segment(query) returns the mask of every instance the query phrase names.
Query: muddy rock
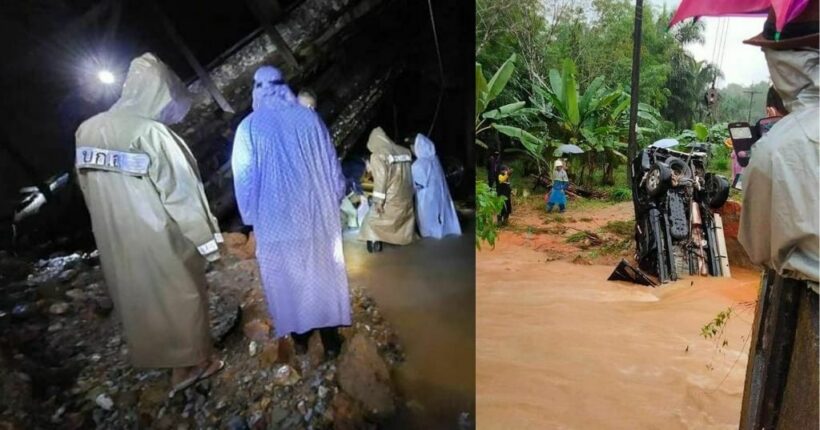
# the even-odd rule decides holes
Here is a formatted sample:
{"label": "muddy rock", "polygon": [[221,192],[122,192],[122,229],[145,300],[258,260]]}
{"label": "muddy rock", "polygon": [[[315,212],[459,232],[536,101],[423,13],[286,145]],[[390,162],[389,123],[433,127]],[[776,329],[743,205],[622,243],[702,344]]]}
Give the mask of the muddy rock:
{"label": "muddy rock", "polygon": [[275,370],[274,368],[273,382],[278,385],[286,386],[290,386],[295,384],[299,381],[300,377],[299,373],[295,369],[289,365],[285,364],[281,364]]}
{"label": "muddy rock", "polygon": [[70,307],[68,303],[62,302],[58,302],[53,304],[49,307],[49,313],[53,314],[54,315],[63,315],[67,313],[69,311]]}
{"label": "muddy rock", "polygon": [[241,233],[223,233],[224,243],[226,249],[228,253],[242,260],[246,260],[255,258],[255,239],[253,233],[247,236]]}
{"label": "muddy rock", "polygon": [[273,341],[275,342],[269,342],[263,346],[261,353],[259,355],[260,364],[263,368],[272,366],[277,363],[279,356],[279,342]]}
{"label": "muddy rock", "polygon": [[86,296],[84,292],[79,289],[74,288],[76,289],[72,289],[65,292],[65,296],[70,299],[74,301],[80,302],[85,300]]}
{"label": "muddy rock", "polygon": [[358,430],[363,428],[364,416],[364,412],[361,407],[361,405],[348,395],[342,392],[335,395],[331,403],[331,407],[333,418],[333,426],[334,430]]}
{"label": "muddy rock", "polygon": [[393,388],[391,383],[389,369],[383,358],[379,355],[377,346],[373,341],[361,334],[357,334],[350,341],[346,343],[338,363],[338,381],[343,391],[362,404],[367,414],[378,419],[383,419],[395,414],[395,404]]}
{"label": "muddy rock", "polygon": [[11,314],[12,316],[18,319],[25,319],[33,315],[35,309],[33,305],[29,303],[21,303],[23,304],[18,304],[13,307]]}
{"label": "muddy rock", "polygon": [[216,344],[220,344],[224,339],[239,323],[241,311],[238,298],[232,296],[222,289],[216,290],[212,289],[209,293],[209,314],[211,321],[211,335]]}
{"label": "muddy rock", "polygon": [[107,297],[100,297],[94,300],[94,312],[99,315],[105,317],[111,314],[113,310],[114,305],[111,299]]}
{"label": "muddy rock", "polygon": [[68,283],[72,281],[72,280],[76,278],[79,272],[75,269],[70,269],[63,271],[58,277],[58,281],[62,283]]}
{"label": "muddy rock", "polygon": [[243,325],[243,332],[248,339],[252,341],[263,342],[267,341],[270,336],[270,325],[266,322],[259,319],[255,319]]}

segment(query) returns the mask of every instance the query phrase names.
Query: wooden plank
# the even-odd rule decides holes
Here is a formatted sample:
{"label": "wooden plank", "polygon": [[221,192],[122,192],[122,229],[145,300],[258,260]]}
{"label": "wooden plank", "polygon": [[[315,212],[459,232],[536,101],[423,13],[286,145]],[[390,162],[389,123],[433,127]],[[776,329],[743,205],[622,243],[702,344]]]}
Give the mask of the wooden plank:
{"label": "wooden plank", "polygon": [[168,35],[183,55],[188,63],[194,70],[206,89],[224,112],[235,113],[235,111],[231,106],[225,97],[215,84],[207,71],[198,60],[179,34],[173,24],[155,0],[149,0],[149,2],[159,16]]}
{"label": "wooden plank", "polygon": [[[287,64],[288,64],[296,70],[300,69],[299,63],[294,54],[282,36],[276,29],[272,22],[273,17],[281,11],[277,1],[266,1],[264,7],[259,0],[246,0],[249,8],[253,14],[260,23],[263,29],[277,49],[282,55]],[[270,8],[273,12],[266,12]]]}
{"label": "wooden plank", "polygon": [[[805,419],[801,426],[784,428],[816,428],[817,410],[811,410],[803,404],[808,393],[817,393],[818,386],[817,373],[805,370],[817,365],[817,313],[806,323],[806,301],[817,307],[816,293],[808,289],[805,282],[780,277],[770,270],[763,279],[760,298],[757,306],[748,363],[740,423],[740,430],[780,429],[782,423]],[[799,416],[794,415],[795,408],[802,408],[806,413]],[[786,411],[792,416],[786,417]],[[797,324],[800,319],[804,324]]]}

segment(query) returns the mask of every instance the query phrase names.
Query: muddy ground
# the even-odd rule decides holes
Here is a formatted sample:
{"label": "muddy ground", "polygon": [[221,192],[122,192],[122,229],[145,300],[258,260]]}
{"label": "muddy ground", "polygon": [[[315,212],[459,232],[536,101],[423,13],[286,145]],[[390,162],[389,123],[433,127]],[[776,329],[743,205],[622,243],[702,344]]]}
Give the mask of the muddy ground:
{"label": "muddy ground", "polygon": [[[751,327],[759,279],[758,271],[736,267],[732,269],[733,278],[689,278],[657,288],[606,281],[619,259],[635,252],[631,240],[632,202],[618,204],[596,201],[572,200],[566,214],[545,214],[540,197],[519,198],[509,224],[503,229],[495,249],[484,248],[477,256],[477,422],[480,427],[579,429],[661,428],[666,429],[734,429],[738,426]],[[726,325],[708,326],[717,316],[732,309]],[[713,336],[704,337],[702,331],[717,327]]]}
{"label": "muddy ground", "polygon": [[128,349],[112,304],[107,293],[96,253],[60,252],[36,263],[1,254],[3,274],[0,291],[0,429],[58,428],[63,429],[108,428],[207,429],[265,429],[270,428],[335,429],[376,428],[391,417],[401,403],[391,375],[404,356],[396,334],[362,288],[351,284],[355,325],[342,331],[346,342],[340,358],[325,360],[318,335],[312,340],[307,356],[297,356],[289,339],[277,342],[269,338],[270,326],[253,255],[253,243],[241,234],[227,235],[228,248],[221,263],[210,268],[207,276],[211,298],[212,336],[228,366],[220,373],[169,400],[169,371],[132,368],[128,362]]}

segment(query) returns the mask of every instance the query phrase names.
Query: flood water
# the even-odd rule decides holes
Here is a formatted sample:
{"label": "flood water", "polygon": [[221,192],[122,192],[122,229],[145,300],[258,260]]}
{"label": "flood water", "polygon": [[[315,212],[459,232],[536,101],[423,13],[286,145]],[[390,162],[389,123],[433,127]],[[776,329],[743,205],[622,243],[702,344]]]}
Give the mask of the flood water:
{"label": "flood water", "polygon": [[[397,417],[388,427],[398,429],[422,428],[433,429],[457,429],[461,412],[470,412],[471,422],[475,416],[475,326],[474,249],[473,234],[439,240],[425,239],[403,247],[385,246],[384,252],[368,255],[364,242],[357,242],[353,233],[345,237],[345,258],[351,284],[364,286],[377,303],[382,314],[395,329],[406,355],[406,360],[397,370],[398,389],[406,400]],[[475,229],[471,224],[462,228],[469,233]]]}
{"label": "flood water", "polygon": [[[481,251],[477,257],[477,421],[479,428],[620,429],[624,428],[659,429],[738,429],[750,337],[759,280],[757,272],[733,268],[734,278],[691,278],[657,288],[605,281],[614,267],[599,265],[578,265],[563,261],[546,262],[542,254],[514,245],[501,243],[495,251]],[[724,334],[714,341],[701,337],[701,328],[730,306],[735,307]]]}

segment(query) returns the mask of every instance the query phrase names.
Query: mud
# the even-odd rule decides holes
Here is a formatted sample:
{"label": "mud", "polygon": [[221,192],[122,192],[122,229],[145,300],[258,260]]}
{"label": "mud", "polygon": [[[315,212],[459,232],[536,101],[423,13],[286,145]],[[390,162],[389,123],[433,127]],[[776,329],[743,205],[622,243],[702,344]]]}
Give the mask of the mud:
{"label": "mud", "polygon": [[[629,284],[606,281],[614,266],[607,264],[573,265],[575,251],[542,251],[532,243],[566,243],[564,234],[531,234],[531,238],[511,228],[503,234],[495,250],[479,251],[476,262],[477,314],[477,421],[479,428],[619,429],[624,428],[702,429],[734,429],[738,427],[750,333],[759,279],[758,272],[733,266],[733,278],[690,278],[656,289]],[[590,230],[614,220],[627,220],[632,212],[621,204],[582,215],[569,212],[563,216],[579,219],[571,225],[580,226],[580,218],[589,217]],[[710,340],[701,336],[701,329],[729,306],[734,310],[724,331]]]}

